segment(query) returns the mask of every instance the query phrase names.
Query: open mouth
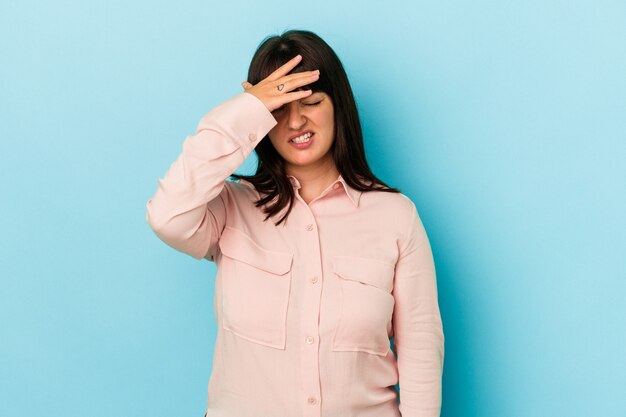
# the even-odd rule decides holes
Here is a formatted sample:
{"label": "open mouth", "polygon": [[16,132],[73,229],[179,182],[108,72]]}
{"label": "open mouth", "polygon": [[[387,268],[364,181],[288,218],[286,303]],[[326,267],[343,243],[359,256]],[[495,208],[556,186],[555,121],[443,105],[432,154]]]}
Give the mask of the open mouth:
{"label": "open mouth", "polygon": [[310,139],[314,134],[311,132],[309,132],[305,133],[305,134],[295,138],[294,138],[289,141],[297,144],[301,143],[305,143],[309,141]]}

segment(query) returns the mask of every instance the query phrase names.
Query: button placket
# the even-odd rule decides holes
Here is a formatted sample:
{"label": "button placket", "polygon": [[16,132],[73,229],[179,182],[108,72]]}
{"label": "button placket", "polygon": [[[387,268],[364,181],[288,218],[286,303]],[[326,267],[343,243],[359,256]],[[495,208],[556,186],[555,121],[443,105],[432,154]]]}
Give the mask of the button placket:
{"label": "button placket", "polygon": [[[322,287],[321,286],[312,286],[304,291],[304,296],[302,302],[303,317],[301,331],[301,337],[304,342],[301,346],[301,374],[306,375],[304,379],[303,390],[306,396],[305,400],[308,406],[302,417],[319,417],[320,413],[321,399],[319,356],[319,317]],[[308,279],[311,284],[315,284],[321,280],[322,266],[318,231],[315,215],[310,205],[303,201],[297,192],[295,197],[303,203],[303,207],[306,211],[306,216],[298,227],[306,233],[301,233],[302,243],[301,251],[307,254],[305,276],[309,275]]]}

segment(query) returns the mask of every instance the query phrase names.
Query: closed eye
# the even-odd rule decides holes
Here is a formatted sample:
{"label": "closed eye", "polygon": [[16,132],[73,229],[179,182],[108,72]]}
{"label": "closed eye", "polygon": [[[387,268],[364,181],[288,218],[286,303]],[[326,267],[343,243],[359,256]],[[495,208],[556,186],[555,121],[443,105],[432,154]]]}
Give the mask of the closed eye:
{"label": "closed eye", "polygon": [[[324,100],[319,100],[321,101],[310,103],[304,103],[304,105],[309,106],[315,106],[322,102]],[[284,105],[272,111],[272,113],[277,112],[275,113],[279,113],[283,111],[285,107]]]}

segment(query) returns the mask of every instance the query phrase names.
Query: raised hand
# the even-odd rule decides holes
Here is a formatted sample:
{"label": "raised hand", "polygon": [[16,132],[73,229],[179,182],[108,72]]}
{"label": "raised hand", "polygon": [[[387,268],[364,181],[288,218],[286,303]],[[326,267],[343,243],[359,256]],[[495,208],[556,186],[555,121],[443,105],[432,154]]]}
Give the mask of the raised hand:
{"label": "raised hand", "polygon": [[261,101],[265,104],[269,111],[273,111],[287,103],[306,97],[312,94],[312,90],[307,90],[291,92],[290,91],[313,82],[319,78],[319,70],[301,72],[287,75],[301,60],[301,55],[297,55],[273,72],[267,77],[255,85],[245,81],[241,84],[245,91],[256,96]]}

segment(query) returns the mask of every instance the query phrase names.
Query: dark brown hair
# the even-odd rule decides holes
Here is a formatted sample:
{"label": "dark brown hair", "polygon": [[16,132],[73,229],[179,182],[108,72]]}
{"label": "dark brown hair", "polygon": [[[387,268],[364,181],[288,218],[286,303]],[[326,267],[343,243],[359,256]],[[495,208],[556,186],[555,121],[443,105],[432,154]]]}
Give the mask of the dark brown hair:
{"label": "dark brown hair", "polygon": [[[399,189],[389,187],[372,173],[366,160],[361,126],[358,111],[346,73],[340,60],[330,46],[315,33],[305,30],[289,30],[280,35],[266,37],[259,45],[253,57],[249,68],[247,81],[254,85],[266,78],[274,71],[298,54],[302,55],[302,62],[294,68],[291,73],[320,69],[320,79],[295,90],[312,89],[313,93],[321,91],[325,93],[331,98],[334,109],[335,138],[330,151],[337,168],[348,185],[360,191],[383,191],[400,193]],[[229,177],[247,180],[252,184],[262,197],[255,202],[256,207],[267,205],[262,211],[267,214],[264,220],[277,214],[289,204],[287,212],[275,225],[282,223],[289,214],[294,203],[295,193],[284,168],[284,160],[276,150],[267,136],[254,148],[258,158],[257,170],[254,175],[245,175],[233,174]]]}

